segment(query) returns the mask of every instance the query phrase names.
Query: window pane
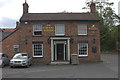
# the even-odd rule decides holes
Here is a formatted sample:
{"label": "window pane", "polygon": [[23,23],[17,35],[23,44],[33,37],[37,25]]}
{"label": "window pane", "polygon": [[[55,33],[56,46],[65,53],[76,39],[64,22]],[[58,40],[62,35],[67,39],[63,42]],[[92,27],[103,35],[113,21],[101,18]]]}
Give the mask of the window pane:
{"label": "window pane", "polygon": [[42,35],[42,25],[40,24],[35,24],[34,23],[33,28],[34,35]]}
{"label": "window pane", "polygon": [[78,35],[84,35],[82,34],[86,35],[85,34],[87,35],[87,24],[78,24]]}
{"label": "window pane", "polygon": [[61,35],[59,34],[64,35],[65,31],[65,25],[63,24],[56,24],[55,27],[55,35]]}
{"label": "window pane", "polygon": [[15,52],[19,52],[19,45],[13,45],[13,51]]}
{"label": "window pane", "polygon": [[38,43],[39,44],[34,44],[34,49],[33,47],[34,51],[34,56],[42,56],[42,44]]}
{"label": "window pane", "polygon": [[87,56],[88,54],[88,50],[87,52],[88,48],[88,43],[80,43],[78,44],[79,50],[78,49],[79,53],[79,56]]}
{"label": "window pane", "polygon": [[42,31],[36,31],[35,30],[34,35],[42,35]]}
{"label": "window pane", "polygon": [[33,27],[34,27],[34,31],[42,31],[42,25],[40,24],[34,24]]}

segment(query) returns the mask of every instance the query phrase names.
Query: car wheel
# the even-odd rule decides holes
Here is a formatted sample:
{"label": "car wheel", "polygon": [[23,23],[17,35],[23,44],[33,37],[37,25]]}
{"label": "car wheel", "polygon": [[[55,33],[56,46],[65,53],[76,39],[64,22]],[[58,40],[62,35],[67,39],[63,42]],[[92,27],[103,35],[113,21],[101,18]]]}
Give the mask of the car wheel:
{"label": "car wheel", "polygon": [[31,66],[32,66],[32,64],[28,65]]}
{"label": "car wheel", "polygon": [[13,66],[10,66],[10,68],[13,68]]}
{"label": "car wheel", "polygon": [[26,67],[29,68],[30,64],[29,66],[29,61]]}
{"label": "car wheel", "polygon": [[29,68],[29,64],[25,67]]}

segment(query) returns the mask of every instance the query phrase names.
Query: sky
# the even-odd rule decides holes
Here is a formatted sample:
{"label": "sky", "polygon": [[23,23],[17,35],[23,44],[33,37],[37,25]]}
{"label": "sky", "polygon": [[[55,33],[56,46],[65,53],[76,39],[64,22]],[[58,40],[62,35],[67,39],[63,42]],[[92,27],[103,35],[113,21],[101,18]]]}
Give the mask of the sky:
{"label": "sky", "polygon": [[[85,1],[87,0],[27,0],[27,2],[29,6],[29,13],[56,13],[61,12],[65,10],[68,12],[86,12],[86,10],[82,10],[83,7],[85,7]],[[23,13],[23,3],[26,1],[24,0],[0,0],[0,28],[15,28],[17,20],[18,22]],[[118,3],[120,0],[109,0],[109,2],[113,2],[115,3],[113,7],[117,15],[118,13]]]}

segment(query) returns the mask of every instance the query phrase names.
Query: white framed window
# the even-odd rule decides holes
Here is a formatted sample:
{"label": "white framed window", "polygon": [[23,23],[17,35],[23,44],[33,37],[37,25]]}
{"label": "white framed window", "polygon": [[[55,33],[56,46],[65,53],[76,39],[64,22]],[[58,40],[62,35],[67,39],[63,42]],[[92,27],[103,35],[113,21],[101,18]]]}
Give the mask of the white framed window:
{"label": "white framed window", "polygon": [[83,23],[78,23],[78,35],[87,35],[87,24]]}
{"label": "white framed window", "polygon": [[33,44],[33,57],[43,57],[43,43],[36,42],[34,43]]}
{"label": "white framed window", "polygon": [[83,56],[88,56],[88,43],[78,43],[78,56],[82,57]]}
{"label": "white framed window", "polygon": [[19,45],[13,45],[13,51],[15,52],[19,52]]}
{"label": "white framed window", "polygon": [[42,34],[42,25],[40,24],[33,24],[33,36],[41,36]]}
{"label": "white framed window", "polygon": [[55,24],[55,35],[65,35],[65,25],[63,24]]}

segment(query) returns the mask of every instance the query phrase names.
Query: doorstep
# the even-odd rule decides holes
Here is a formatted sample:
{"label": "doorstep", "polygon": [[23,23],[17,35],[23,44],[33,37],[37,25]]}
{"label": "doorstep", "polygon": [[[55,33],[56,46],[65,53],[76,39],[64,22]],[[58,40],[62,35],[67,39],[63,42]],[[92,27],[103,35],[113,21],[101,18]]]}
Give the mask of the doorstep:
{"label": "doorstep", "polygon": [[56,64],[54,65],[61,64],[70,64],[70,61],[55,61],[51,62],[51,64]]}

